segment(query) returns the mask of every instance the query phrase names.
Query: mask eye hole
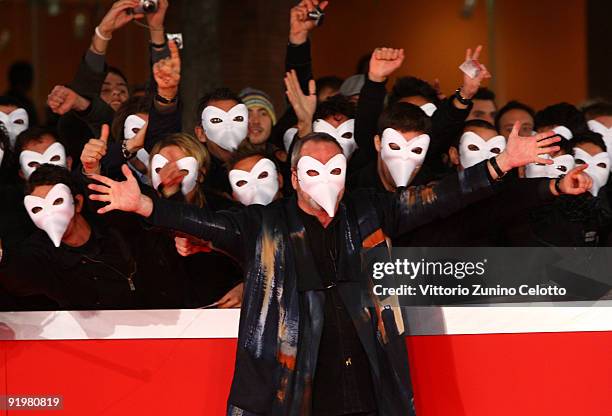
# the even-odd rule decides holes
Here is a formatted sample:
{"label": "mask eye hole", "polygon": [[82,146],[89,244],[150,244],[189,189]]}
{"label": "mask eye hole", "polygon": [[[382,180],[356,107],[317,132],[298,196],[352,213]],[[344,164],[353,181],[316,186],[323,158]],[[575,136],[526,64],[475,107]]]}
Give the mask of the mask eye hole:
{"label": "mask eye hole", "polygon": [[557,169],[558,170],[562,172],[567,172],[567,170],[568,170],[566,166],[558,166]]}
{"label": "mask eye hole", "polygon": [[468,145],[468,150],[473,151],[478,151],[480,150],[479,147],[473,144],[469,144],[471,145]]}
{"label": "mask eye hole", "polygon": [[31,212],[34,214],[36,214],[40,212],[44,208],[40,207],[35,207],[31,209]]}
{"label": "mask eye hole", "polygon": [[607,168],[607,164],[602,162],[602,163],[597,164],[597,166],[603,169],[606,169]]}
{"label": "mask eye hole", "polygon": [[155,169],[155,171],[158,175],[159,173],[160,172],[162,168],[159,167]]}
{"label": "mask eye hole", "polygon": [[393,150],[400,150],[400,146],[398,144],[394,143],[389,143],[389,148]]}
{"label": "mask eye hole", "polygon": [[135,134],[139,134],[137,133],[142,129],[138,128],[132,128],[132,132]]}
{"label": "mask eye hole", "polygon": [[27,166],[31,168],[35,168],[35,169],[39,167],[40,165],[40,163],[39,162],[31,161],[33,162],[29,162]]}
{"label": "mask eye hole", "polygon": [[61,158],[59,155],[55,155],[49,160],[52,162],[59,162]]}
{"label": "mask eye hole", "polygon": [[179,172],[182,174],[188,175],[189,173],[190,172],[186,169],[181,169]]}
{"label": "mask eye hole", "polygon": [[353,133],[349,132],[344,133],[341,137],[347,139],[352,139],[353,137]]}
{"label": "mask eye hole", "polygon": [[223,122],[222,119],[218,118],[214,118],[210,119],[210,121],[212,124],[218,124]]}
{"label": "mask eye hole", "polygon": [[248,181],[242,180],[241,180],[236,183],[236,186],[241,187],[242,187],[248,184]]}
{"label": "mask eye hole", "polygon": [[343,172],[342,171],[340,168],[336,168],[334,169],[329,173],[332,175],[338,176],[339,175]]}
{"label": "mask eye hole", "polygon": [[492,154],[493,153],[495,154],[499,154],[501,153],[501,149],[499,148],[494,148],[490,150]]}
{"label": "mask eye hole", "polygon": [[237,116],[232,120],[235,122],[242,122],[244,121],[244,117],[242,116]]}
{"label": "mask eye hole", "polygon": [[581,159],[576,159],[575,162],[578,165],[586,164],[584,163],[586,162]]}
{"label": "mask eye hole", "polygon": [[64,199],[62,198],[57,198],[53,203],[54,206],[62,205],[64,201]]}
{"label": "mask eye hole", "polygon": [[419,147],[412,149],[412,151],[414,154],[421,155],[423,152],[423,148]]}
{"label": "mask eye hole", "polygon": [[22,119],[18,119],[12,122],[15,124],[22,125],[26,124],[24,123],[26,122]]}
{"label": "mask eye hole", "polygon": [[311,169],[306,172],[308,176],[313,177],[318,176],[319,174],[319,172],[315,170],[313,170]]}
{"label": "mask eye hole", "polygon": [[258,177],[258,179],[264,179],[268,177],[269,175],[267,171],[263,171],[265,172],[260,173]]}

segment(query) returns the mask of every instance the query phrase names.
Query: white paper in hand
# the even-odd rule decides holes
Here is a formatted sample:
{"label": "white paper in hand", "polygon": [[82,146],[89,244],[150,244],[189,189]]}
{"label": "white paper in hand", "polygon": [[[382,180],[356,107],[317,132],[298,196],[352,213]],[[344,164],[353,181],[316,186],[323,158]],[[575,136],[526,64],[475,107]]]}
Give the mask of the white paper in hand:
{"label": "white paper in hand", "polygon": [[477,78],[481,71],[481,65],[478,61],[472,60],[471,59],[466,61],[460,66],[458,68],[472,79]]}

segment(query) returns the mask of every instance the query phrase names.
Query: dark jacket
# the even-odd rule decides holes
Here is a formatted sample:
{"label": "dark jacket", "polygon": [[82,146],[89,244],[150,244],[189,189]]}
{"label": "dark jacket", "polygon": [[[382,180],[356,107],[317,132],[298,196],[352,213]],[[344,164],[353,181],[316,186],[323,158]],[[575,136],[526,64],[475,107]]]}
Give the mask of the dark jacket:
{"label": "dark jacket", "polygon": [[[215,212],[187,205],[156,199],[149,221],[155,225],[180,231],[212,242],[216,247],[238,259],[245,269],[245,289],[241,315],[235,372],[229,399],[228,415],[311,415],[311,388],[321,335],[323,311],[322,295],[316,291],[297,292],[297,273],[317,273],[310,250],[305,243],[304,226],[299,218],[296,198],[287,198],[266,206],[249,206],[240,210]],[[353,277],[352,281],[339,282],[338,287],[370,362],[380,416],[414,415],[412,392],[404,333],[405,324],[399,321],[388,303],[375,299],[376,309],[361,307],[360,249],[385,245],[385,234],[393,237],[453,212],[490,194],[491,184],[486,164],[482,163],[459,174],[445,179],[432,187],[408,188],[394,194],[365,191],[344,197],[337,215],[345,237],[338,259],[339,275]]]}

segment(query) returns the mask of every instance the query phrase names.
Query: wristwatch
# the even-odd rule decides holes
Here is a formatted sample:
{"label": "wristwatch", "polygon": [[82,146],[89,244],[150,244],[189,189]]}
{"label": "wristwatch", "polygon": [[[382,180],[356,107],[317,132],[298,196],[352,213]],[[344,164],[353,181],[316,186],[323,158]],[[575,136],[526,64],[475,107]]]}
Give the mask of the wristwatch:
{"label": "wristwatch", "polygon": [[472,103],[472,99],[469,99],[465,98],[461,95],[461,91],[462,87],[459,87],[455,92],[454,96],[461,104],[467,106],[471,104]]}
{"label": "wristwatch", "polygon": [[500,181],[507,173],[502,170],[497,162],[496,157],[489,158],[489,162],[495,171],[498,176],[497,181]]}
{"label": "wristwatch", "polygon": [[177,96],[175,95],[172,99],[168,99],[158,94],[155,95],[155,100],[163,104],[167,104],[165,105],[176,103],[177,101]]}

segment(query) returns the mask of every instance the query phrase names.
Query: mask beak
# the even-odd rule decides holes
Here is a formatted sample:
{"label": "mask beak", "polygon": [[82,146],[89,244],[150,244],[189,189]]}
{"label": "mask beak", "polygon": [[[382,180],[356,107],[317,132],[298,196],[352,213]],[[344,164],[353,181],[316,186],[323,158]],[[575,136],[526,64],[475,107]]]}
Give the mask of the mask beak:
{"label": "mask beak", "polygon": [[326,212],[329,216],[333,218],[335,216],[335,212],[338,194],[338,193],[333,187],[325,186],[321,186],[318,192],[316,192],[318,198],[313,198]]}

